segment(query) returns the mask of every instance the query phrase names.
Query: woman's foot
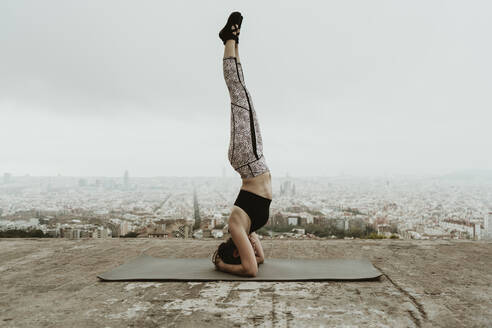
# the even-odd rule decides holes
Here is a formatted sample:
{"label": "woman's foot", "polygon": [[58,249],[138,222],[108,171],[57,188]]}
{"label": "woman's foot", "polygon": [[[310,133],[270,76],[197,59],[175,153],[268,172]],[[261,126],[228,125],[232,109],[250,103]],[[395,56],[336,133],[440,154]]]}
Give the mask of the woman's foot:
{"label": "woman's foot", "polygon": [[219,37],[223,42],[225,46],[225,44],[227,40],[233,40],[237,43],[239,42],[239,38],[240,29],[243,17],[238,11],[231,13],[226,24],[219,33]]}

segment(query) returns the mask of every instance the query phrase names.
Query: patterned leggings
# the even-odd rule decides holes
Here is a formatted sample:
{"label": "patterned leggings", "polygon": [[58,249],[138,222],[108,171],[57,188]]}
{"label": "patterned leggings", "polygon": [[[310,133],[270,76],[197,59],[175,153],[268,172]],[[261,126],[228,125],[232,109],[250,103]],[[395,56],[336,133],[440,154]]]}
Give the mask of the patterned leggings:
{"label": "patterned leggings", "polygon": [[261,134],[259,125],[250,94],[245,86],[242,66],[235,57],[227,57],[223,59],[223,68],[224,78],[230,95],[231,103],[231,126],[230,142],[228,152],[228,159],[235,171],[239,173],[242,179],[255,177],[269,171],[263,152],[263,147]]}

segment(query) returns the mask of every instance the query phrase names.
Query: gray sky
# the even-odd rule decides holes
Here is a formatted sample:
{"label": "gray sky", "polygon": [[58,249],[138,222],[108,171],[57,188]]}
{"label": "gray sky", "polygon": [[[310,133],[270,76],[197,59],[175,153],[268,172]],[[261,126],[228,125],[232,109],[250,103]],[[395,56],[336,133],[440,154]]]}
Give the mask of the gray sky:
{"label": "gray sky", "polygon": [[457,169],[492,169],[492,42],[492,4],[486,1],[123,1],[46,1],[4,0],[0,2],[0,170],[17,175],[122,175],[127,168],[132,176],[220,176],[224,166],[228,176],[240,176],[231,168],[227,159],[230,131],[230,102],[222,71],[223,44],[217,36],[231,11],[240,10],[244,17],[240,40],[240,56],[248,89],[251,93],[260,124],[265,156],[273,176],[296,176],[354,174],[442,173]]}

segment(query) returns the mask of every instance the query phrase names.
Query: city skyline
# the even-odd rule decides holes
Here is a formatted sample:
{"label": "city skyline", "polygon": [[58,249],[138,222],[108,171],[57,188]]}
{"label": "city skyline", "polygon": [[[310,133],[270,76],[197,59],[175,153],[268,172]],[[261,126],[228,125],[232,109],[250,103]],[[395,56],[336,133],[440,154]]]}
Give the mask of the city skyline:
{"label": "city skyline", "polygon": [[[7,176],[8,181],[0,184],[0,234],[16,234],[16,228],[29,232],[34,226],[53,237],[74,238],[109,238],[132,232],[143,236],[178,237],[184,233],[183,226],[190,226],[188,232],[198,239],[218,233],[214,238],[221,238],[226,231],[232,205],[240,187],[240,180],[215,177],[193,178],[167,177],[146,178],[132,177],[129,171],[126,183],[124,175],[118,178],[98,178],[58,177],[50,178],[28,177],[14,178]],[[491,180],[487,181],[480,179],[472,182],[452,179],[420,178],[369,179],[348,177],[327,179],[280,177],[272,181],[273,202],[270,211],[270,219],[261,233],[275,232],[279,237],[283,234],[305,238],[316,236],[322,238],[369,238],[374,233],[406,239],[452,238],[477,240],[492,238]]]}
{"label": "city skyline", "polygon": [[134,176],[238,176],[226,160],[230,131],[229,98],[222,74],[223,46],[217,33],[232,10],[242,11],[244,18],[239,49],[246,82],[257,111],[264,145],[264,153],[273,176],[309,176],[427,174],[445,174],[460,170],[492,169],[492,133],[488,125],[492,118],[492,100],[488,95],[492,87],[492,45],[487,41],[492,25],[489,14],[492,4],[480,2],[475,6],[457,1],[397,3],[378,2],[330,3],[319,1],[248,2],[237,6],[221,0],[214,7],[197,1],[191,11],[189,3],[147,2],[145,6],[130,2],[46,2],[17,1],[0,3],[0,19],[6,27],[0,31],[3,49],[0,55],[0,111],[2,148],[0,158],[0,171],[17,176],[28,174],[35,176],[117,176],[127,168]]}
{"label": "city skyline", "polygon": [[[384,178],[388,179],[405,177],[422,178],[430,178],[457,179],[463,181],[473,181],[477,182],[479,180],[484,183],[492,181],[492,170],[482,169],[476,170],[458,170],[442,171],[434,173],[420,174],[406,174],[402,173],[382,174],[345,174],[342,170],[341,174],[327,175],[322,176],[318,175],[291,175],[288,170],[284,175],[276,175],[276,177],[281,178],[301,179],[306,178],[368,178]],[[91,178],[95,179],[99,178],[108,179],[121,179],[125,184],[125,175],[130,173],[129,170],[124,170],[123,172],[115,173],[111,175],[64,175],[59,173],[55,175],[33,175],[29,173],[16,175],[11,172],[0,172],[4,184],[11,182],[16,178],[28,177],[49,178],[63,177],[82,178],[87,179]],[[128,176],[128,179],[135,178],[220,178],[236,178],[235,172],[225,174],[225,166],[221,169],[221,174],[211,175],[134,175]]]}

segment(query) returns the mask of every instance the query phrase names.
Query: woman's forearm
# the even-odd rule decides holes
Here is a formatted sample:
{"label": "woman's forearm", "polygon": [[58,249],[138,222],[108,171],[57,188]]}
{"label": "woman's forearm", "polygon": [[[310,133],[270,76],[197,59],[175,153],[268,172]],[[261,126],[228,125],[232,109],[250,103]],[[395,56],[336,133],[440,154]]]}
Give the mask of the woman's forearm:
{"label": "woman's forearm", "polygon": [[247,276],[249,277],[253,275],[249,272],[247,272],[242,264],[229,264],[222,262],[220,262],[219,269],[221,271],[243,276]]}
{"label": "woman's forearm", "polygon": [[264,262],[264,258],[257,255],[255,256],[256,258],[256,260],[258,264],[262,264]]}
{"label": "woman's forearm", "polygon": [[255,255],[261,259],[261,263],[263,263],[264,255],[263,249],[260,241],[256,233],[253,232],[250,236],[250,240],[253,242],[255,251]]}
{"label": "woman's forearm", "polygon": [[261,263],[263,263],[264,255],[264,253],[262,247],[260,243],[258,243],[256,255],[256,257],[261,259]]}

